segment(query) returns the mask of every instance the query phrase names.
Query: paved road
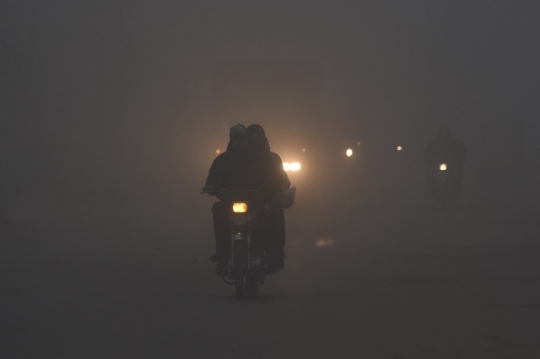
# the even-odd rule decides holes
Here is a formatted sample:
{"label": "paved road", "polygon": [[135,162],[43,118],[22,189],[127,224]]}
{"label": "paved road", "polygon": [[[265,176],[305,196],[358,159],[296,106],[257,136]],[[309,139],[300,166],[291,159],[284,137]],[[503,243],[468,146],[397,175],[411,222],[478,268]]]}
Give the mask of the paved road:
{"label": "paved road", "polygon": [[540,351],[540,225],[524,211],[511,215],[503,210],[460,207],[444,212],[423,206],[392,208],[363,207],[335,209],[327,212],[295,211],[288,213],[288,236],[286,271],[268,278],[257,300],[239,303],[234,299],[234,290],[214,277],[212,265],[207,259],[213,248],[209,213],[200,210],[103,208],[45,209],[22,210],[0,229],[0,358],[421,358],[539,358]]}

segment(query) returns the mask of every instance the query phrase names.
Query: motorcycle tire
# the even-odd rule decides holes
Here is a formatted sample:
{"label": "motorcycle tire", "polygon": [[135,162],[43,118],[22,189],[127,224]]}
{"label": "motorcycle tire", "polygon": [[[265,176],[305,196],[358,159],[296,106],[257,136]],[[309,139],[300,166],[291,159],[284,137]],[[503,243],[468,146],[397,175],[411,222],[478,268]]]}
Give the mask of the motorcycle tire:
{"label": "motorcycle tire", "polygon": [[247,297],[245,276],[241,276],[235,279],[235,281],[236,297],[238,301],[245,301]]}

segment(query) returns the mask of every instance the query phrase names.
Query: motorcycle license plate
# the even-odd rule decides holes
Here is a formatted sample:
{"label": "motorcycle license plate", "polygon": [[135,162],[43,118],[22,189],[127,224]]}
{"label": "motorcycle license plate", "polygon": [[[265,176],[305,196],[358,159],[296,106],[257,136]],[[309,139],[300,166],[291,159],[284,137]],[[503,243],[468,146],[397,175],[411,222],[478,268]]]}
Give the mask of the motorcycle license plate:
{"label": "motorcycle license plate", "polygon": [[232,222],[236,225],[244,225],[251,221],[251,215],[241,214],[233,214],[235,215],[231,215],[231,222]]}

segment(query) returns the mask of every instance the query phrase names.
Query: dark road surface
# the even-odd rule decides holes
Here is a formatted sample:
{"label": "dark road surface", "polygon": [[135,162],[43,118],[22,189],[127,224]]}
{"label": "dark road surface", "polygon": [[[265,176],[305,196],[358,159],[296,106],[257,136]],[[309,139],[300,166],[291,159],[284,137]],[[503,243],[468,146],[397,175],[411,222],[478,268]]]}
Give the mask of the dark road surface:
{"label": "dark road surface", "polygon": [[462,206],[443,212],[427,205],[408,208],[352,208],[323,212],[295,211],[287,213],[288,239],[285,271],[267,278],[256,300],[240,303],[234,298],[234,288],[221,283],[208,259],[213,249],[210,212],[206,204],[188,211],[157,209],[96,208],[60,209],[22,209],[9,215],[0,232],[0,358],[349,358],[540,358],[540,225],[533,217]]}

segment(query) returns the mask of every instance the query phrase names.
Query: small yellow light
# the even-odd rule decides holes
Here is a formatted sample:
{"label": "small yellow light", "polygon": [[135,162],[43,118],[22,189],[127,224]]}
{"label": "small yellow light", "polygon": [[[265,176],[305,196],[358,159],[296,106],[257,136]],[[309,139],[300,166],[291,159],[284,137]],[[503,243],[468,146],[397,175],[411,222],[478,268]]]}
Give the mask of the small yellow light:
{"label": "small yellow light", "polygon": [[348,157],[351,157],[353,153],[352,149],[347,149],[346,154]]}
{"label": "small yellow light", "polygon": [[221,150],[219,149],[218,149],[214,152],[218,155],[221,154]]}
{"label": "small yellow light", "polygon": [[304,154],[306,152],[306,148],[303,148],[302,151]]}
{"label": "small yellow light", "polygon": [[397,151],[401,151],[402,150],[402,146],[397,146]]}
{"label": "small yellow light", "polygon": [[233,203],[233,212],[238,213],[243,213],[247,212],[248,207],[246,203],[242,202],[237,202],[239,203]]}
{"label": "small yellow light", "polygon": [[447,169],[447,165],[444,163],[440,164],[440,167],[439,167],[441,171],[446,171]]}

